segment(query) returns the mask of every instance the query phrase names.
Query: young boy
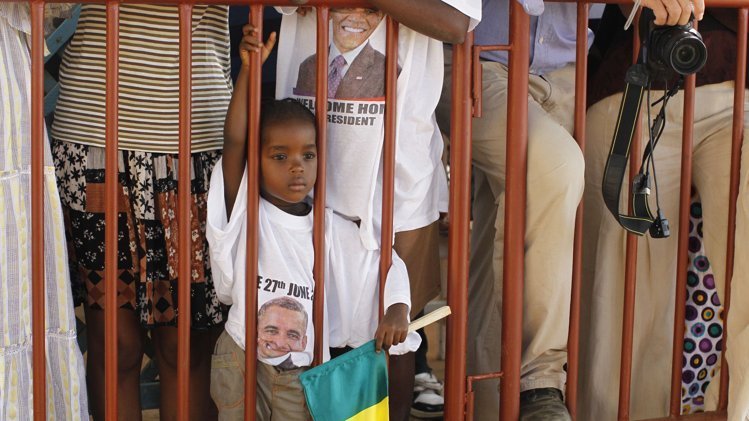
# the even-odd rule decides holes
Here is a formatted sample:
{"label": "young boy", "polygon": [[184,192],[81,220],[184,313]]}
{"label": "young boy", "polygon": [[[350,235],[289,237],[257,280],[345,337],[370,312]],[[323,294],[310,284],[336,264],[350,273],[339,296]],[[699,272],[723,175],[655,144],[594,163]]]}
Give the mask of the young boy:
{"label": "young boy", "polygon": [[[260,152],[261,194],[259,215],[258,300],[258,324],[257,417],[262,420],[296,420],[309,418],[301,385],[297,377],[312,363],[315,336],[311,318],[314,293],[313,267],[314,253],[312,242],[313,215],[308,195],[315,183],[317,170],[316,129],[313,114],[295,100],[265,102],[261,114]],[[244,410],[245,286],[247,181],[246,170],[246,151],[249,51],[262,49],[264,60],[275,42],[275,34],[271,35],[267,46],[263,46],[256,38],[255,30],[248,24],[240,48],[242,65],[227,116],[223,157],[212,176],[209,200],[207,229],[217,293],[221,301],[232,306],[225,329],[218,341],[212,362],[211,393],[218,407],[220,419],[242,419]],[[410,301],[408,278],[404,263],[394,253],[385,293],[386,313],[378,327],[378,271],[379,253],[363,248],[355,224],[327,210],[325,226],[326,282],[326,314],[322,341],[333,347],[358,346],[375,336],[378,349],[404,343],[390,350],[394,354],[412,351],[420,345],[418,335],[408,335],[408,316]],[[330,359],[327,350],[322,360]]]}

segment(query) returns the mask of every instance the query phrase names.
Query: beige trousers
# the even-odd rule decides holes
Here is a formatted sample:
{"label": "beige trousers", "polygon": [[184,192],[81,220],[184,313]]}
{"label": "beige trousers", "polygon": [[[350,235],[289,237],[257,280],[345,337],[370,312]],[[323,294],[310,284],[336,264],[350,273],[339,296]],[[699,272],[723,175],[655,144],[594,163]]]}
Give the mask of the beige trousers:
{"label": "beige trousers", "polygon": [[[588,110],[587,125],[586,163],[587,167],[584,203],[584,273],[582,305],[580,389],[579,406],[581,420],[614,420],[617,414],[623,301],[625,250],[625,232],[605,207],[601,193],[601,182],[621,100],[619,93],[596,103]],[[631,400],[631,419],[662,417],[668,414],[669,401],[679,214],[679,197],[683,96],[681,92],[668,103],[665,131],[655,151],[655,159],[661,208],[670,222],[671,236],[666,239],[639,238],[638,253]],[[725,297],[724,290],[727,212],[733,94],[733,82],[697,87],[694,124],[693,183],[702,199],[704,241],[707,255],[710,259],[721,301]],[[749,260],[747,256],[749,241],[749,206],[747,194],[747,156],[745,152],[740,195],[731,309],[728,325],[728,359],[731,370],[730,420],[744,420],[749,406],[749,356],[749,307],[745,305],[749,286]],[[707,405],[714,407],[718,381],[714,379],[708,392]],[[743,120],[749,124],[749,111]]]}
{"label": "beige trousers", "polygon": [[[572,136],[574,88],[574,66],[567,66],[543,77],[531,75],[529,83],[527,203],[525,249],[525,265],[521,390],[548,387],[564,390],[566,375],[563,367],[566,362],[574,220],[584,185],[584,158]],[[473,120],[473,154],[474,176],[473,225],[471,244],[469,291],[468,374],[476,374],[500,370],[504,206],[505,202],[505,157],[507,81],[507,67],[499,63],[483,62],[483,117]],[[481,381],[476,386],[476,420],[498,420],[499,397],[497,381]],[[446,78],[438,118],[444,131],[449,133],[450,79]],[[450,52],[446,56],[446,75],[450,74]]]}
{"label": "beige trousers", "polygon": [[[304,392],[298,376],[306,369],[300,368],[285,371],[259,361],[257,361],[256,417],[257,421],[305,421],[312,420],[306,405]],[[212,358],[210,392],[219,412],[219,421],[244,421],[244,394],[245,352],[224,329],[218,340]]]}

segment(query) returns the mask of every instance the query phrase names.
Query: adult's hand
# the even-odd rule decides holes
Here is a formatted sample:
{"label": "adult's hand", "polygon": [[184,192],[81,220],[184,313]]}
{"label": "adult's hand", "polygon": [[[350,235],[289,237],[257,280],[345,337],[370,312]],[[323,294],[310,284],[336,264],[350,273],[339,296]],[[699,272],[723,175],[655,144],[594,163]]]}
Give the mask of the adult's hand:
{"label": "adult's hand", "polygon": [[654,23],[657,25],[683,25],[689,22],[692,12],[698,21],[703,18],[705,7],[704,0],[641,0],[641,6],[651,8],[655,15],[655,19]]}

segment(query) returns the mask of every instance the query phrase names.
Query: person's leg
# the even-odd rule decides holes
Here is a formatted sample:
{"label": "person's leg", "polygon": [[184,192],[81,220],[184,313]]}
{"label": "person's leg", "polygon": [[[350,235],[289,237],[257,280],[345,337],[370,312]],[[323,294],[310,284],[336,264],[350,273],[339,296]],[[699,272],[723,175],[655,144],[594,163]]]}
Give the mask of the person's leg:
{"label": "person's leg", "polygon": [[[118,420],[128,421],[141,419],[140,385],[140,373],[143,351],[143,337],[144,333],[136,313],[127,309],[118,309],[117,319],[118,349],[118,374],[117,378],[118,414]],[[105,347],[105,320],[104,311],[84,305],[85,312],[88,349],[87,356],[87,381],[90,409],[95,421],[105,421],[105,356],[108,351]]]}
{"label": "person's leg", "polygon": [[393,355],[389,357],[389,383],[388,387],[389,391],[389,399],[390,419],[394,421],[408,421],[409,419],[414,387],[414,370],[415,364],[414,357],[414,353],[410,352],[405,354],[397,356]]}
{"label": "person's leg", "polygon": [[273,386],[273,411],[272,420],[287,421],[304,421],[311,420],[311,416],[307,407],[303,388],[299,377],[305,370],[301,368],[297,368],[289,371],[282,371],[276,374]]}
{"label": "person's leg", "polygon": [[[728,188],[733,109],[733,83],[728,82],[698,88],[697,101],[703,110],[712,112],[702,125],[709,135],[696,146],[693,164],[693,179],[702,200],[703,220],[703,237],[706,254],[710,261],[715,278],[715,284],[721,303],[725,303],[725,267]],[[746,295],[747,288],[746,265],[740,256],[746,256],[747,223],[749,216],[744,198],[749,160],[745,145],[741,165],[742,171],[737,205],[735,246],[734,255],[735,262],[731,286],[731,304],[724,333],[729,371],[729,419],[743,419],[749,412],[749,399],[744,393],[749,387],[745,369],[749,364],[746,353],[741,351],[749,342],[749,311],[740,304]],[[715,409],[719,388],[719,375],[711,380],[706,396],[706,410]],[[744,126],[749,126],[749,102],[745,105]],[[696,124],[695,130],[702,128]]]}
{"label": "person's leg", "polygon": [[[433,418],[442,417],[444,410],[443,385],[432,372],[427,360],[428,346],[428,338],[423,328],[417,331],[422,341],[418,349],[414,352],[415,368],[415,373],[413,395],[413,400],[411,408],[411,415],[421,418]],[[424,310],[414,317],[418,318],[424,315]]]}
{"label": "person's leg", "polygon": [[[671,238],[664,239],[640,238],[638,246],[637,288],[632,380],[632,418],[651,418],[667,415],[669,402],[674,298],[679,218],[678,209],[682,124],[683,92],[669,102],[666,128],[656,150],[658,189],[661,205],[672,226]],[[586,242],[590,236],[598,236],[593,281],[586,284],[591,288],[590,301],[583,301],[583,307],[590,309],[589,334],[581,338],[581,357],[590,363],[581,367],[580,415],[586,419],[606,419],[615,417],[617,408],[618,377],[610,374],[619,368],[625,249],[624,244],[626,234],[605,208],[600,197],[590,198],[591,194],[586,199],[586,220],[594,207],[598,207],[600,226],[586,227]],[[730,138],[730,116],[720,116],[725,110],[730,114],[731,92],[722,100],[724,110],[711,108],[722,102],[713,98],[708,87],[697,88],[697,103],[702,105],[695,110],[693,180],[703,197],[706,251],[716,266],[716,285],[722,285],[724,259],[727,169],[719,167],[727,162],[727,143],[721,145],[721,139]],[[587,189],[600,195],[600,182],[613,131],[621,95],[605,98],[588,110]],[[652,355],[651,349],[663,349],[669,351]]]}
{"label": "person's leg", "polygon": [[[584,165],[581,152],[568,131],[570,126],[559,121],[565,115],[566,97],[554,98],[551,87],[545,79],[532,77],[530,91],[535,101],[529,101],[528,118],[529,131],[526,217],[523,334],[521,369],[521,391],[543,388],[564,389],[566,378],[564,370],[568,325],[574,218],[582,193]],[[480,280],[472,278],[472,289],[477,282],[495,283],[492,293],[495,318],[501,317],[504,225],[505,154],[507,71],[505,67],[495,63],[484,63],[484,103],[483,118],[474,119],[473,153],[475,166],[484,174],[491,196],[482,200],[493,201],[497,209],[493,223],[493,263],[491,271],[484,269],[484,274],[492,274],[492,278]],[[487,230],[476,217],[473,230]],[[485,350],[488,358],[499,353],[499,348]],[[491,411],[476,411],[487,413],[487,418],[493,418],[497,410],[495,406]],[[573,72],[568,68],[559,79],[563,80]],[[485,334],[499,337],[500,328]],[[480,324],[489,318],[481,318]]]}
{"label": "person's leg", "polygon": [[[221,326],[203,330],[192,330],[190,336],[190,365],[189,412],[191,418],[197,420],[215,419],[217,415],[216,407],[210,397],[210,383],[211,357],[216,341],[222,330]],[[177,420],[177,387],[178,383],[177,374],[177,327],[166,327],[158,327],[152,330],[156,359],[159,365],[159,375],[161,391],[160,410],[160,419],[165,420]]]}
{"label": "person's leg", "polygon": [[[621,100],[621,95],[615,95],[598,102],[588,110],[586,157],[586,216],[591,215],[600,225],[584,225],[586,241],[593,236],[597,244],[595,260],[590,262],[592,278],[585,280],[585,287],[590,289],[590,299],[581,304],[589,310],[588,329],[581,338],[581,354],[588,363],[580,366],[579,372],[581,383],[579,402],[580,416],[584,419],[611,419],[616,417],[618,405],[626,246],[626,232],[609,212],[601,198],[601,182]],[[673,231],[678,225],[679,170],[681,149],[681,123],[669,122],[656,150],[658,189],[661,206],[667,213],[672,229],[672,237],[655,240],[647,236],[638,239],[636,285],[635,332],[632,356],[632,386],[631,407],[633,419],[667,416],[672,338],[677,237]],[[680,104],[670,103],[669,107],[681,110]],[[627,203],[626,190],[622,196],[622,203]],[[653,353],[652,349],[661,349],[665,352]]]}
{"label": "person's leg", "polygon": [[[219,337],[216,343],[211,360],[210,387],[210,395],[218,410],[218,420],[223,421],[239,421],[244,419],[244,391],[245,357],[244,351],[234,341],[228,333],[224,330]],[[262,396],[263,383],[258,380],[258,396]],[[266,420],[258,412],[258,420]],[[259,401],[258,408],[261,406]]]}
{"label": "person's leg", "polygon": [[[421,343],[418,349],[414,352],[415,364],[415,374],[417,375],[423,373],[429,373],[432,371],[429,365],[427,360],[428,346],[428,339],[423,328],[416,330],[421,339]],[[424,311],[422,311],[414,317],[415,320],[424,315]]]}
{"label": "person's leg", "polygon": [[439,237],[439,221],[435,221],[424,227],[408,231],[396,232],[393,249],[405,263],[409,277],[411,296],[411,307],[410,314],[412,321],[418,313],[422,311],[427,303],[439,295],[440,287]]}
{"label": "person's leg", "polygon": [[[548,74],[543,78],[531,76],[529,91],[534,100],[528,103],[528,165],[527,184],[523,329],[523,348],[521,371],[521,391],[543,388],[555,388],[563,392],[566,381],[567,343],[575,218],[584,187],[584,162],[582,153],[571,134],[572,129],[574,97],[574,66],[568,66]],[[502,242],[495,242],[495,253],[502,248]],[[500,273],[501,266],[495,265],[495,272]],[[500,227],[503,222],[498,220],[495,226]]]}

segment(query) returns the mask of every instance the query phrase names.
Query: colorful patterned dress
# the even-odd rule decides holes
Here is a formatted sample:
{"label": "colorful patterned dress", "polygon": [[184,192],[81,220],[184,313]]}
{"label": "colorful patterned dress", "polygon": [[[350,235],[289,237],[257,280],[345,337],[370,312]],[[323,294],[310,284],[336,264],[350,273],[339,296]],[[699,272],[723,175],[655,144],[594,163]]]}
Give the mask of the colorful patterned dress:
{"label": "colorful patterned dress", "polygon": [[[30,152],[31,146],[30,89],[30,17],[27,3],[0,3],[0,420],[33,420],[31,284],[31,231]],[[44,218],[46,291],[45,304],[46,326],[46,344],[47,418],[69,420],[88,419],[88,412],[83,360],[76,341],[76,329],[67,260],[62,211],[49,147],[45,147],[44,190],[45,195]],[[47,5],[47,13],[60,10],[59,5]]]}

